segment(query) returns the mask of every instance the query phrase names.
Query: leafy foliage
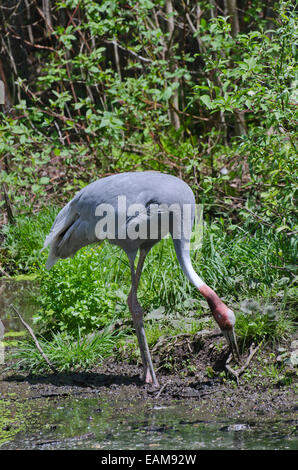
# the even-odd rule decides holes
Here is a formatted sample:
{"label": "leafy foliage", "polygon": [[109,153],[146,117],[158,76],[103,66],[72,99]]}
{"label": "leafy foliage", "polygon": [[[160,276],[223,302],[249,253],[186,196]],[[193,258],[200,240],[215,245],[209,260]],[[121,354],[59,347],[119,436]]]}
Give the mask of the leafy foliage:
{"label": "leafy foliage", "polygon": [[44,262],[44,257],[40,253],[45,236],[49,231],[54,219],[58,212],[54,207],[49,206],[45,208],[32,217],[32,214],[22,215],[16,218],[16,225],[4,225],[3,232],[5,239],[3,245],[0,250],[0,261],[6,265],[7,270],[16,270],[20,272],[35,272],[39,264]]}
{"label": "leafy foliage", "polygon": [[[124,319],[128,313],[126,303],[129,286],[129,270],[125,258],[115,247],[85,248],[72,259],[59,262],[49,273],[44,270],[45,253],[38,253],[58,209],[80,189],[93,180],[115,172],[153,169],[177,175],[191,184],[198,202],[204,204],[205,228],[203,250],[192,254],[194,267],[237,310],[241,301],[254,298],[262,305],[272,304],[278,313],[283,330],[258,310],[254,317],[239,312],[239,334],[248,340],[280,336],[287,330],[287,313],[293,315],[295,300],[295,267],[297,222],[295,208],[297,181],[296,117],[297,97],[297,19],[293,1],[246,0],[233,11],[227,10],[230,3],[217,0],[174,2],[141,0],[137,2],[70,0],[52,2],[47,11],[31,2],[7,1],[0,8],[2,23],[0,70],[6,83],[6,104],[0,116],[0,142],[1,236],[0,260],[5,272],[37,273],[41,284],[40,311],[36,321],[42,325],[46,334],[51,330],[58,335],[77,334],[78,328],[82,335],[113,323],[116,316]],[[178,267],[172,244],[167,238],[151,251],[144,269],[139,292],[140,300],[148,312],[164,307],[165,316],[180,317],[186,312],[195,312],[194,321],[205,313],[205,306]],[[151,314],[151,338],[159,334]],[[170,326],[162,319],[158,319],[164,328]]]}
{"label": "leafy foliage", "polygon": [[[28,64],[15,76],[19,99],[14,108],[16,114],[2,113],[0,123],[0,154],[3,158],[0,181],[6,183],[15,210],[31,210],[49,198],[66,197],[89,182],[106,173],[148,168],[179,174],[191,184],[198,198],[214,212],[220,212],[220,204],[224,204],[226,211],[234,211],[236,206],[241,219],[273,227],[292,235],[296,223],[294,207],[297,167],[295,112],[297,101],[296,86],[297,82],[296,15],[291,1],[280,1],[263,10],[263,1],[246,2],[243,9],[235,10],[233,14],[241,27],[237,33],[228,15],[218,14],[224,10],[215,2],[200,2],[199,22],[195,16],[196,7],[193,2],[172,5],[173,13],[165,11],[165,1],[155,2],[101,2],[69,0],[65,2],[56,1],[57,16],[51,18],[51,35],[37,47],[39,67],[35,70]],[[8,41],[3,50],[12,50],[11,41],[19,41],[8,32],[2,42]]]}
{"label": "leafy foliage", "polygon": [[[62,331],[66,330],[71,333],[75,333],[79,328],[82,333],[90,332],[112,323],[117,314],[116,305],[120,301],[118,312],[121,317],[121,307],[123,300],[119,291],[119,277],[123,278],[121,271],[121,258],[113,260],[112,265],[106,254],[101,257],[101,246],[82,249],[74,258],[61,261],[48,272],[43,269],[41,280],[41,293],[40,300],[42,309],[40,315],[36,317],[36,321],[42,321],[43,326],[49,331]],[[112,269],[112,276],[108,272],[109,263]]]}

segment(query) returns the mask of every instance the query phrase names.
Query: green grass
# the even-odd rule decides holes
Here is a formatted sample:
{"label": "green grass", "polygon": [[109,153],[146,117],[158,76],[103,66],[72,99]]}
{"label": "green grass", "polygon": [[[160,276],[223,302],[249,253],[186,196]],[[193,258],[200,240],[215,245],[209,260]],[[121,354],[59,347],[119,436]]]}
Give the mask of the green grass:
{"label": "green grass", "polygon": [[[111,356],[116,342],[121,338],[121,333],[113,334],[106,332],[97,333],[90,335],[81,336],[80,332],[75,336],[62,331],[54,334],[50,341],[40,337],[38,341],[42,349],[50,361],[60,372],[71,371],[77,371],[81,369],[87,370],[101,363],[104,358]],[[11,358],[17,360],[17,367],[22,366],[24,369],[29,370],[33,373],[42,373],[50,371],[50,367],[42,357],[36,348],[32,340],[19,342],[18,347],[10,354]]]}
{"label": "green grass", "polygon": [[[23,272],[36,275],[40,285],[39,311],[34,320],[42,330],[49,356],[57,352],[56,362],[61,361],[61,367],[89,366],[93,360],[93,348],[100,357],[96,342],[83,342],[87,334],[108,327],[117,321],[124,321],[130,317],[126,301],[130,286],[130,272],[127,258],[122,250],[106,242],[100,246],[95,245],[83,248],[72,259],[60,260],[49,272],[44,269],[47,253],[39,253],[57,210],[47,207],[37,215],[18,217],[16,226],[7,226],[4,231],[6,239],[1,253],[7,254],[10,270],[19,274]],[[297,248],[294,240],[270,229],[244,230],[242,226],[229,224],[221,219],[215,223],[205,223],[202,249],[191,253],[193,265],[198,274],[234,309],[237,319],[237,334],[243,348],[251,342],[263,340],[280,341],[291,332],[295,318],[297,293],[294,268]],[[138,292],[140,302],[146,312],[158,311],[160,318],[145,320],[148,339],[151,347],[162,334],[174,335],[184,331],[197,331],[199,319],[210,313],[205,301],[185,277],[178,263],[171,239],[167,237],[154,247],[149,254],[145,263]],[[22,343],[22,357],[31,357],[30,367],[37,368],[41,359],[29,344]]]}
{"label": "green grass", "polygon": [[51,226],[59,210],[51,206],[44,208],[36,214],[20,215],[16,217],[16,225],[9,224],[3,227],[2,232],[4,236],[4,240],[0,249],[0,261],[6,271],[10,274],[22,274],[35,272],[36,268],[39,264],[43,263],[44,257],[39,253],[42,247],[45,236],[50,230]]}
{"label": "green grass", "polygon": [[290,318],[280,313],[273,319],[265,312],[257,311],[250,314],[243,314],[242,312],[237,315],[236,329],[237,335],[241,342],[242,348],[254,342],[258,343],[263,340],[268,340],[272,343],[277,341],[286,340],[291,332],[294,331],[294,323]]}

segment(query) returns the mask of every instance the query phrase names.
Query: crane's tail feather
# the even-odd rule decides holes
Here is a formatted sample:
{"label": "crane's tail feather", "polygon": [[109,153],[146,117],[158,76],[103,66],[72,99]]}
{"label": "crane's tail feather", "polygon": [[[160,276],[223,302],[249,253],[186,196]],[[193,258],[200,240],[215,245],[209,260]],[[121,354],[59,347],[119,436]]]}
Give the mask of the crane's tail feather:
{"label": "crane's tail feather", "polygon": [[49,270],[50,270],[53,265],[57,262],[59,258],[55,256],[53,247],[51,247],[50,250],[46,264],[46,269]]}
{"label": "crane's tail feather", "polygon": [[39,251],[41,252],[49,246],[50,246],[50,250],[47,261],[46,265],[46,269],[50,269],[57,261],[60,257],[57,250],[60,244],[69,228],[73,225],[78,217],[78,215],[69,202],[59,213],[56,218],[51,228],[50,232],[47,236],[45,240],[43,248]]}

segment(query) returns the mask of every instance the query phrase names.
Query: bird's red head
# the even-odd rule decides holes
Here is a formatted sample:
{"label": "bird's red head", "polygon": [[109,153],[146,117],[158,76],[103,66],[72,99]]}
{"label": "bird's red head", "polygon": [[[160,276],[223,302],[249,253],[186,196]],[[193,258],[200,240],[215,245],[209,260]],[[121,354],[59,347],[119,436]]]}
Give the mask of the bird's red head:
{"label": "bird's red head", "polygon": [[224,330],[233,328],[235,323],[235,317],[233,311],[228,308],[221,300],[218,296],[211,288],[204,284],[199,290],[201,294],[205,297],[211,310],[213,315],[221,330]]}
{"label": "bird's red head", "polygon": [[199,290],[200,292],[206,299],[214,317],[222,332],[227,340],[230,347],[231,345],[232,351],[238,352],[238,348],[236,339],[234,331],[235,320],[235,316],[232,310],[227,307],[221,300],[218,296],[210,287],[205,284]]}

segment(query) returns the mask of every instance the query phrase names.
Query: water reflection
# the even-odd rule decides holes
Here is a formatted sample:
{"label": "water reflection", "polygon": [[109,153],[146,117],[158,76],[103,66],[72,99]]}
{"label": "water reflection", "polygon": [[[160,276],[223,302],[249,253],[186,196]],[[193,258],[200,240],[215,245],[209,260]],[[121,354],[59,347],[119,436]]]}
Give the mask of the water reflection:
{"label": "water reflection", "polygon": [[32,323],[32,318],[34,314],[38,309],[37,298],[39,291],[38,284],[30,280],[8,280],[4,279],[0,281],[0,317],[4,325],[6,332],[11,331],[19,331],[24,329],[16,315],[9,306],[12,303],[20,312],[25,320],[31,325]]}
{"label": "water reflection", "polygon": [[278,415],[274,418],[269,419],[263,418],[255,420],[235,419],[230,420],[223,416],[205,416],[195,403],[176,401],[169,402],[161,406],[153,402],[132,401],[118,399],[113,400],[101,395],[96,398],[71,398],[63,401],[48,403],[39,414],[39,425],[34,424],[34,429],[30,429],[29,423],[26,431],[20,433],[9,443],[4,444],[0,449],[95,449],[114,450],[159,449],[163,450],[230,449],[297,449],[297,444],[294,419],[288,414]]}

